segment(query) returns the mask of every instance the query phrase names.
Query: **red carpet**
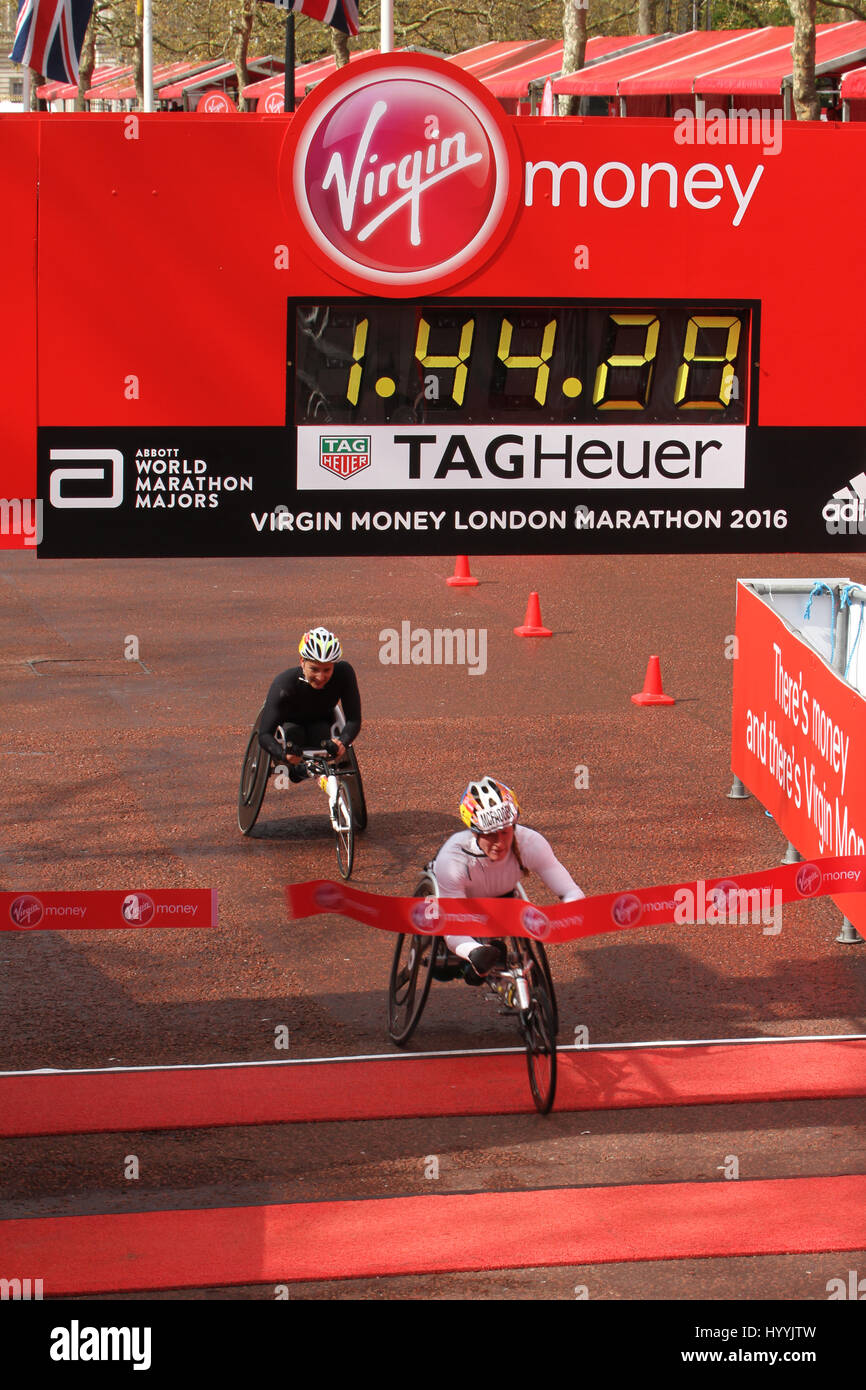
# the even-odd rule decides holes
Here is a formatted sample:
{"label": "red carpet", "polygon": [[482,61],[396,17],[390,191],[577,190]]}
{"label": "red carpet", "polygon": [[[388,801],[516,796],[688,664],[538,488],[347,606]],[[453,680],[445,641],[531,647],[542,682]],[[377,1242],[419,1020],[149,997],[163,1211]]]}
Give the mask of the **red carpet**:
{"label": "red carpet", "polygon": [[628,1261],[863,1249],[866,1245],[866,1175],[466,1194],[241,1208],[20,1220],[0,1222],[0,1259],[5,1270],[39,1271],[46,1295],[207,1286]]}
{"label": "red carpet", "polygon": [[[189,1069],[160,1071],[22,1074],[0,1077],[0,1133],[4,1136],[165,1129],[310,1121],[515,1113],[532,1110],[524,1054],[490,1055]],[[556,1111],[573,1111],[866,1095],[866,1041],[825,1041],[560,1052]]]}

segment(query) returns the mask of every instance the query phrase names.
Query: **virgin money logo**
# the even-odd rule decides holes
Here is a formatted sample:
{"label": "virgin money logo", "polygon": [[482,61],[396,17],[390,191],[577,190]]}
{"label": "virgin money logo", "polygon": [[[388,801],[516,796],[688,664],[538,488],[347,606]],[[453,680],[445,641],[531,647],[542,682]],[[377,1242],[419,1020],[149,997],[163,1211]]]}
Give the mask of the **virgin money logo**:
{"label": "virgin money logo", "polygon": [[336,910],[342,906],[344,899],[342,891],[334,884],[326,882],[319,885],[314,889],[313,896],[316,905],[328,911]]}
{"label": "virgin money logo", "polygon": [[350,64],[306,100],[287,137],[286,157],[291,159],[291,200],[311,241],[331,272],[352,284],[408,294],[465,278],[491,255],[508,231],[519,195],[518,158],[515,137],[492,98],[474,80],[443,61],[422,56],[388,54]]}
{"label": "virgin money logo", "polygon": [[144,926],[153,918],[155,911],[154,903],[148,895],[141,893],[133,893],[126,896],[123,902],[121,910],[124,921],[134,926]]}
{"label": "virgin money logo", "polygon": [[800,865],[795,878],[795,882],[798,893],[802,896],[813,896],[822,885],[822,874],[819,868],[810,862]]}
{"label": "virgin money logo", "polygon": [[435,900],[430,898],[412,903],[409,912],[411,924],[420,931],[430,931],[439,924],[441,917],[441,912]]}
{"label": "virgin money logo", "polygon": [[203,94],[197,104],[196,110],[207,114],[237,112],[237,107],[228,94],[219,90],[212,90]]}
{"label": "virgin money logo", "polygon": [[550,923],[545,914],[533,906],[528,906],[521,911],[520,920],[523,927],[533,937],[537,939],[544,939],[550,934]]}
{"label": "virgin money logo", "polygon": [[633,926],[639,920],[642,912],[642,906],[640,901],[634,894],[623,894],[616,899],[611,908],[611,915],[614,922],[621,927]]}
{"label": "virgin money logo", "polygon": [[21,929],[31,929],[36,927],[43,918],[43,905],[37,897],[27,894],[14,898],[9,908],[9,916],[13,925]]}
{"label": "virgin money logo", "polygon": [[737,883],[732,880],[725,880],[718,883],[706,893],[706,900],[714,903],[717,911],[725,911],[729,908],[736,908],[739,901],[739,891]]}

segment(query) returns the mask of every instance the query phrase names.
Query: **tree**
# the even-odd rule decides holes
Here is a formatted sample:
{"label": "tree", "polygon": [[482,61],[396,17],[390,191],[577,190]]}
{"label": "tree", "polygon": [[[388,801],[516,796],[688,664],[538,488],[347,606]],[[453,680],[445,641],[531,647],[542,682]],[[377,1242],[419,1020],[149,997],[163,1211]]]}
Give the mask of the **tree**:
{"label": "tree", "polygon": [[815,78],[816,12],[816,0],[787,0],[794,19],[794,41],[792,47],[793,73],[793,96],[796,119],[801,120],[820,119],[820,100],[817,92]]}
{"label": "tree", "polygon": [[[588,0],[564,0],[563,21],[563,37],[564,41],[563,60],[563,75],[579,71],[584,66],[587,37],[588,11]],[[559,97],[559,112],[563,115],[572,115],[574,107],[574,96],[569,94]]]}

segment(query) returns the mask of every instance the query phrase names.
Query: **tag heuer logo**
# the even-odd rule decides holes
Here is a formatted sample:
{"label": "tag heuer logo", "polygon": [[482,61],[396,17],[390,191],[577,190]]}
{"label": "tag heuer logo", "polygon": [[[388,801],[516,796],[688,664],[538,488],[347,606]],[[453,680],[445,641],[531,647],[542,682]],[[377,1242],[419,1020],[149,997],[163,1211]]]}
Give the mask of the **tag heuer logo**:
{"label": "tag heuer logo", "polygon": [[370,467],[370,437],[322,436],[320,440],[320,465],[342,478],[350,478],[365,468]]}

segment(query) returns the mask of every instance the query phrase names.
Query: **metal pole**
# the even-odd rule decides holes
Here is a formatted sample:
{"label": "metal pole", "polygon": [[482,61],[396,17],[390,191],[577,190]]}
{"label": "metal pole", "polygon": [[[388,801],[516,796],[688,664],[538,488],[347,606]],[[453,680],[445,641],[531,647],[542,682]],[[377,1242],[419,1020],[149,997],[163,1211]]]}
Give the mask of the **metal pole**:
{"label": "metal pole", "polygon": [[153,72],[153,29],[152,0],[143,0],[142,45],[143,79],[143,111],[148,112],[154,112]]}
{"label": "metal pole", "polygon": [[31,73],[29,67],[25,66],[23,69],[22,112],[29,112],[30,108],[31,94]]}
{"label": "metal pole", "polygon": [[285,42],[284,100],[284,111],[293,113],[295,109],[295,16],[293,10],[289,10],[287,16]]}
{"label": "metal pole", "polygon": [[394,31],[393,0],[380,0],[380,52],[385,53],[392,52],[394,47]]}

